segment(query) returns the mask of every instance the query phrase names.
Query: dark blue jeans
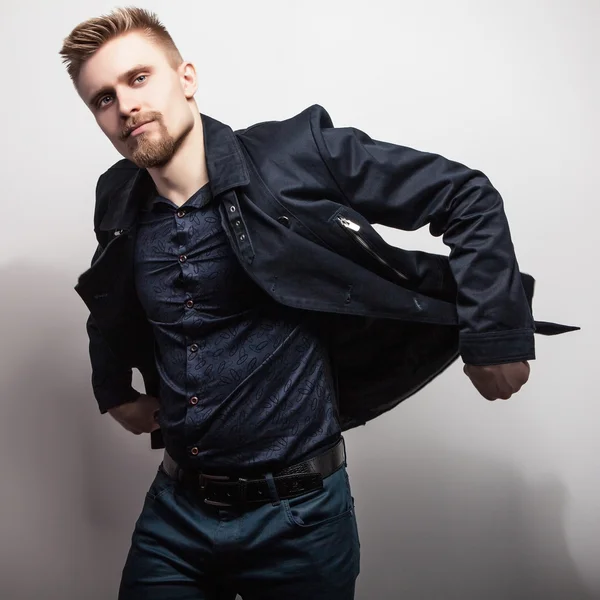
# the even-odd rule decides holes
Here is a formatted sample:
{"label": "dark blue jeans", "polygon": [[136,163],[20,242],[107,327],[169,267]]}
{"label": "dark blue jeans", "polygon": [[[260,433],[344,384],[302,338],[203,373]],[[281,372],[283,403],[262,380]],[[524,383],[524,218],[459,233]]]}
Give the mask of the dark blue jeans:
{"label": "dark blue jeans", "polygon": [[325,479],[323,489],[306,493],[296,498],[279,500],[273,496],[272,502],[247,510],[215,507],[205,504],[191,491],[173,480],[160,468],[147,494],[141,514],[135,526],[130,550],[123,570],[119,600],[234,600],[237,593],[245,600],[350,600],[354,599],[355,581],[359,573],[360,549],[353,499],[346,468],[342,467]]}

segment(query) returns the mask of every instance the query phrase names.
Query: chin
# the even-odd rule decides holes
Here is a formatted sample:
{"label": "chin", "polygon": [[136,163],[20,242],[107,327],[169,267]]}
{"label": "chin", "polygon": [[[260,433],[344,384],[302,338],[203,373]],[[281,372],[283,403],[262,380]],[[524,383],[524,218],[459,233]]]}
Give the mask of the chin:
{"label": "chin", "polygon": [[136,157],[134,156],[129,159],[140,168],[144,168],[146,169],[153,168],[157,168],[166,166],[171,160],[172,156],[152,156]]}

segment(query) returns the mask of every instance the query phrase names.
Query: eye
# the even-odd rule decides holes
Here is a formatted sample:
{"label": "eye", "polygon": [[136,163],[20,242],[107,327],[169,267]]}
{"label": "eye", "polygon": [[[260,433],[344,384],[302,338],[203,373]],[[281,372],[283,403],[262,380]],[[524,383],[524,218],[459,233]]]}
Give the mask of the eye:
{"label": "eye", "polygon": [[[104,96],[98,100],[97,105],[98,108],[101,108],[107,105],[103,101],[104,99],[113,97],[110,95],[106,95]],[[145,82],[143,81],[145,80],[141,78],[146,78],[149,76],[145,74],[143,74],[138,76],[134,79],[134,83],[142,79],[141,83]]]}
{"label": "eye", "polygon": [[103,100],[111,97],[110,95],[106,95],[99,99],[98,103],[97,101],[97,106],[100,107],[105,106],[105,104],[103,104]]}

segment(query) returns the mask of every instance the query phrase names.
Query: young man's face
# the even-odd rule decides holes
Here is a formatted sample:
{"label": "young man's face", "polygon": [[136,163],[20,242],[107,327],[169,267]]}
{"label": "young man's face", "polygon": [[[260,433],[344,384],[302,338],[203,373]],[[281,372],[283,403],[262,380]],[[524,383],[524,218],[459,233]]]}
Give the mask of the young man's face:
{"label": "young man's face", "polygon": [[[193,127],[194,121],[190,103],[196,88],[195,72],[191,63],[183,63],[176,71],[169,63],[166,55],[160,47],[138,32],[132,32],[107,42],[83,66],[77,84],[79,94],[95,116],[97,123],[121,155],[129,159],[142,168],[160,167],[168,163],[181,143]],[[147,121],[151,122],[135,130],[135,127]]]}

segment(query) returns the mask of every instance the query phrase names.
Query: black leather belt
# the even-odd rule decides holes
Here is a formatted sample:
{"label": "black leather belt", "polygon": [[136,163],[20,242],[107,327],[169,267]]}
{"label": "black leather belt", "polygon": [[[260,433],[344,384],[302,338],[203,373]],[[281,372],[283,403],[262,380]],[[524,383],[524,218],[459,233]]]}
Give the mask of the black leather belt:
{"label": "black leather belt", "polygon": [[[199,492],[206,504],[229,507],[247,504],[264,504],[272,501],[267,479],[263,477],[254,479],[234,478],[228,476],[210,475],[196,471],[188,471],[181,468],[165,449],[162,466],[167,475],[176,480],[189,484]],[[342,436],[335,446],[321,454],[298,464],[293,465],[273,474],[273,481],[280,499],[291,498],[323,487],[323,479],[330,475],[342,466],[346,460],[344,440]]]}

